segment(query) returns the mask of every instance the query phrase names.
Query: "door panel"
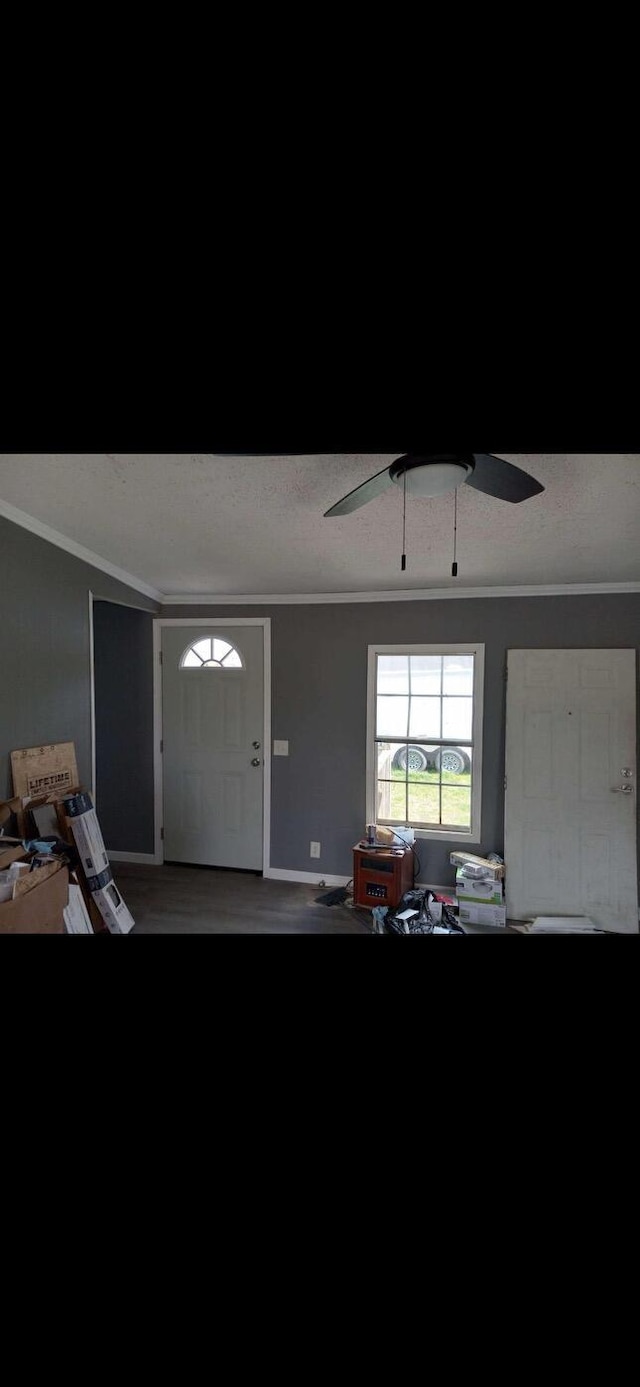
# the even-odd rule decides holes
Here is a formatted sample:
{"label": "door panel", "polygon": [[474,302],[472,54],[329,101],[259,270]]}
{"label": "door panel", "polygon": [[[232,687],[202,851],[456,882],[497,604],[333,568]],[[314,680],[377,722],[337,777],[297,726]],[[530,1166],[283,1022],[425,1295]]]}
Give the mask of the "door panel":
{"label": "door panel", "polygon": [[[637,789],[636,764],[636,659],[634,650],[597,650],[515,651],[508,652],[505,833],[507,915],[514,919],[527,919],[539,914],[584,914],[603,928],[631,931],[638,930],[636,840]],[[626,784],[632,787],[630,795],[617,792]]]}
{"label": "door panel", "polygon": [[[212,625],[162,628],[162,647],[164,814],[164,852],[165,860],[258,870],[263,868],[263,790],[264,656],[262,627],[229,627]],[[180,668],[181,656],[190,645],[209,636],[219,637],[236,648],[242,657],[243,668]],[[251,745],[256,740],[261,745],[258,751]]]}

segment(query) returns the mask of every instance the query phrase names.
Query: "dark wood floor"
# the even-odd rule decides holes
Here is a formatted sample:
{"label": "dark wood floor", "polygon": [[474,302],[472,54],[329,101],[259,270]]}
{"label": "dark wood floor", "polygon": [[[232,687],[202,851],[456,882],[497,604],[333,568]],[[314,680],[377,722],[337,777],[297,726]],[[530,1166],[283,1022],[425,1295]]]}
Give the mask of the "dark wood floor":
{"label": "dark wood floor", "polygon": [[244,873],[173,865],[158,867],[114,862],[113,869],[115,880],[135,921],[133,933],[312,934],[367,934],[372,932],[365,922],[366,912],[360,917],[348,907],[318,905],[314,898],[322,893],[317,886],[275,881]]}

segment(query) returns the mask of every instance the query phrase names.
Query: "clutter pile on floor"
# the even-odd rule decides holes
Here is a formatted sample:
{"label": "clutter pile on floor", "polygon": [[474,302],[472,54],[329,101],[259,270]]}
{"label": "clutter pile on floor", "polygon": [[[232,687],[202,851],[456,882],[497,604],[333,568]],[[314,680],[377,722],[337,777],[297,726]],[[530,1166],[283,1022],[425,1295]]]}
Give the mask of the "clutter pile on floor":
{"label": "clutter pile on floor", "polygon": [[0,804],[0,933],[128,933],[135,923],[116,886],[91,796],[79,785],[74,743],[29,748],[11,754],[15,798]]}
{"label": "clutter pile on floor", "polygon": [[[405,891],[396,905],[364,905],[364,897],[350,891],[352,883],[330,890],[314,899],[327,906],[347,905],[367,921],[370,932],[381,934],[464,934],[477,928],[505,929],[507,925],[504,885],[506,867],[503,859],[495,851],[481,858],[462,851],[450,852],[450,863],[456,870],[455,896],[436,889],[416,885]],[[354,850],[354,859],[365,850],[369,855],[364,861],[368,874],[366,888],[372,895],[390,895],[397,878],[389,876],[384,884],[384,872],[390,868],[383,865],[383,855],[397,857],[403,850],[393,846],[394,840],[402,835],[402,842],[413,852],[414,833],[409,829],[392,830],[369,824],[366,837]],[[542,916],[509,926],[513,932],[536,934],[589,934],[606,932],[584,916]],[[371,856],[375,852],[381,854],[376,860]],[[416,875],[419,866],[414,854]]]}
{"label": "clutter pile on floor", "polygon": [[411,934],[464,934],[464,930],[455,914],[452,902],[429,889],[418,888],[405,892],[397,908],[392,911],[385,907],[374,907],[372,911],[378,933]]}
{"label": "clutter pile on floor", "polygon": [[[367,826],[365,838],[354,846],[354,887],[351,880],[345,887],[337,887],[315,897],[316,902],[327,906],[346,905],[359,913],[373,933],[390,934],[464,934],[468,925],[486,925],[503,929],[506,925],[506,910],[504,902],[504,860],[494,852],[483,858],[462,852],[451,852],[450,862],[456,869],[455,895],[415,883],[421,865],[416,852],[414,831],[409,828],[394,829],[372,824]],[[369,896],[387,899],[391,904],[371,904]],[[409,889],[402,889],[413,877],[413,883]]]}

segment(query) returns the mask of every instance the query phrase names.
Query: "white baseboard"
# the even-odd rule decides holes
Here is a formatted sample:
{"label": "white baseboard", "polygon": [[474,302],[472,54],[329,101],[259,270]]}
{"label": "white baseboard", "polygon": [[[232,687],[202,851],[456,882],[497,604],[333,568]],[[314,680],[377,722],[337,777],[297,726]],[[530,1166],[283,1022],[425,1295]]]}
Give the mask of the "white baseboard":
{"label": "white baseboard", "polygon": [[[263,873],[263,878],[305,884],[317,887],[322,880],[327,888],[346,886],[351,879],[344,875],[327,874],[320,871],[314,872],[303,872],[292,869],[266,868]],[[107,850],[110,861],[146,865],[163,865],[154,854],[118,852]],[[455,887],[450,886],[434,885],[430,883],[418,882],[415,889],[429,889],[441,894],[448,894],[455,897]]]}
{"label": "white baseboard", "polygon": [[[350,877],[333,877],[321,871],[293,871],[293,868],[285,867],[266,867],[261,877],[267,877],[275,881],[301,881],[310,886],[318,886],[319,882],[324,881],[326,886],[346,886],[348,881],[352,881]],[[415,881],[415,890],[435,890],[439,896],[455,896],[455,886],[435,886],[429,881]]]}
{"label": "white baseboard", "polygon": [[328,887],[346,886],[350,879],[344,875],[340,876],[323,873],[320,869],[316,873],[296,871],[288,869],[266,868],[263,873],[263,878],[302,883],[318,887],[321,880]]}
{"label": "white baseboard", "polygon": [[[323,873],[319,871],[315,873],[297,871],[290,869],[266,868],[263,873],[263,877],[278,880],[296,882],[317,886],[321,880],[329,887],[346,886],[351,879],[345,875],[341,876]],[[451,896],[455,899],[455,886],[434,885],[430,883],[416,882],[415,889],[424,890],[428,889],[440,894],[445,894]]]}
{"label": "white baseboard", "polygon": [[112,851],[107,848],[107,854],[110,861],[136,864],[153,865],[160,865],[154,853],[133,853]]}

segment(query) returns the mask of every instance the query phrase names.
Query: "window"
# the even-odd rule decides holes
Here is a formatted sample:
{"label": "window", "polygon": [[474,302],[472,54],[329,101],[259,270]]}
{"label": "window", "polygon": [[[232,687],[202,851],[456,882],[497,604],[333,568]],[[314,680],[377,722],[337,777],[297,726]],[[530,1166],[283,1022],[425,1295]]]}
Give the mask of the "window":
{"label": "window", "polygon": [[245,667],[237,649],[227,642],[214,636],[201,639],[189,646],[180,659],[179,665],[180,669],[193,668],[237,669]]}
{"label": "window", "polygon": [[484,645],[440,646],[422,645],[400,646],[369,646],[367,754],[367,791],[366,822],[413,826],[419,836],[480,843],[482,723],[482,701],[484,666]]}

